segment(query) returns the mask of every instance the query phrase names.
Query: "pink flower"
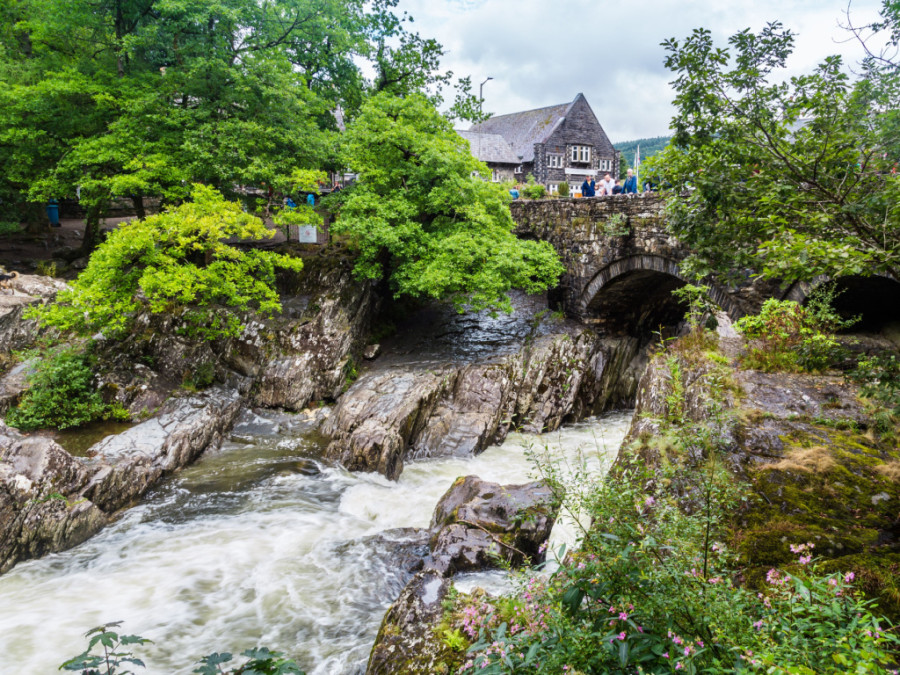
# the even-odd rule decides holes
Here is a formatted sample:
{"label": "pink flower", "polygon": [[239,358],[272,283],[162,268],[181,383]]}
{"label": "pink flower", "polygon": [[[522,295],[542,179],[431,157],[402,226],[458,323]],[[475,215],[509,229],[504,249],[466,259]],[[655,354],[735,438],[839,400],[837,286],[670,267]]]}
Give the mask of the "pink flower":
{"label": "pink flower", "polygon": [[662,654],[662,656],[666,659],[670,658],[669,657],[669,653],[667,651]]}
{"label": "pink flower", "polygon": [[676,662],[675,670],[680,670],[684,668],[683,663],[679,662],[677,664]]}
{"label": "pink flower", "polygon": [[798,561],[801,565],[805,565],[807,564],[811,561],[812,557],[811,555],[804,555],[806,556],[801,556],[798,560]]}
{"label": "pink flower", "polygon": [[759,620],[755,622],[754,621],[753,625],[757,630],[761,629],[764,623],[763,620]]}
{"label": "pink flower", "polygon": [[620,641],[624,641],[626,638],[626,634],[624,631],[619,633],[618,638]]}
{"label": "pink flower", "polygon": [[620,612],[619,615],[619,619],[624,621],[628,619],[628,614],[625,612]]}
{"label": "pink flower", "polygon": [[855,574],[853,572],[849,572],[845,574],[844,579],[845,582],[848,583],[852,582],[855,578]]}

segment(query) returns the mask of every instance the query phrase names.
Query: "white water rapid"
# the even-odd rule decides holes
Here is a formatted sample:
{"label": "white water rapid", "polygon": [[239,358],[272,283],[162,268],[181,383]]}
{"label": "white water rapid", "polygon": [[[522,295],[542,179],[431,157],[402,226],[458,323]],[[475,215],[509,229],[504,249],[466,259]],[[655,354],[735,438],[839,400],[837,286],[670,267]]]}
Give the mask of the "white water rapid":
{"label": "white water rapid", "polygon": [[122,620],[122,632],[150,637],[155,644],[133,649],[148,665],[137,674],[162,675],[191,673],[202,655],[263,645],[287,653],[312,675],[362,673],[383,614],[408,579],[408,573],[394,564],[409,533],[386,530],[428,526],[434,506],[456,477],[471,474],[505,484],[526,482],[534,477],[524,446],[550,446],[554,455],[574,462],[582,452],[598,472],[613,459],[630,422],[630,413],[612,413],[540,437],[513,434],[502,446],[490,448],[476,458],[411,462],[395,484],[375,474],[352,474],[320,460],[323,443],[301,416],[246,412],[229,442],[159,486],[114,524],[75,549],[18,565],[0,579],[0,675],[48,675],[87,646],[82,633],[103,622]]}

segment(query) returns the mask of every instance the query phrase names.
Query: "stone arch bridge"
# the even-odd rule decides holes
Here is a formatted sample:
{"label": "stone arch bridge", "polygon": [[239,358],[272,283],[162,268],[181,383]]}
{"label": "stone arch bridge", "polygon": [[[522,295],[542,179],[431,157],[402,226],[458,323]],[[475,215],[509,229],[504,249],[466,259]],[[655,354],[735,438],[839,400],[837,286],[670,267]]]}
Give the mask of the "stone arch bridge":
{"label": "stone arch bridge", "polygon": [[[686,283],[678,267],[690,251],[664,229],[664,200],[654,195],[632,197],[618,196],[578,199],[517,200],[510,204],[518,237],[548,240],[556,249],[567,269],[558,287],[551,295],[551,301],[572,317],[587,323],[598,324],[616,332],[651,328],[678,323],[686,310],[673,299],[671,291]],[[750,283],[739,287],[728,287],[712,282],[710,292],[712,299],[733,319],[755,310],[768,295],[781,295],[776,287]]]}

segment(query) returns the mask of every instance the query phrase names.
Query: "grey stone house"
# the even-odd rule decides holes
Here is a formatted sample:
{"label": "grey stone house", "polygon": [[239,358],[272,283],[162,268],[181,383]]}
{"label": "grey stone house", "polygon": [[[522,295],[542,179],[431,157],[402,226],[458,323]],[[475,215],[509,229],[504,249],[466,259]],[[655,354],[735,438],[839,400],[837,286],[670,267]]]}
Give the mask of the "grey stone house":
{"label": "grey stone house", "polygon": [[[572,102],[543,108],[493,117],[472,127],[465,133],[475,155],[499,171],[502,164],[491,161],[486,149],[495,152],[496,136],[502,137],[510,147],[518,162],[513,172],[515,181],[523,182],[530,172],[537,182],[546,186],[551,193],[556,193],[559,182],[566,181],[573,188],[578,188],[587,176],[601,177],[608,171],[614,178],[618,176],[619,156],[583,94],[579,93]],[[484,141],[479,152],[478,137]]]}

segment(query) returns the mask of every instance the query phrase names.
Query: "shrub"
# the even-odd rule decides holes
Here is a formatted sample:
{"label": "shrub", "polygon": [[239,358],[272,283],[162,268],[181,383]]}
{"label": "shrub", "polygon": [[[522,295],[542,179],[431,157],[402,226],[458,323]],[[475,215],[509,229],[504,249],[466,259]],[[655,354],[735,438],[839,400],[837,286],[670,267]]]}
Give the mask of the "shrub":
{"label": "shrub", "polygon": [[745,366],[767,372],[783,370],[788,371],[820,371],[826,369],[842,356],[842,348],[833,335],[834,331],[851,326],[857,319],[844,320],[830,307],[834,296],[833,290],[825,288],[811,295],[806,307],[792,301],[767,300],[758,315],[746,316],[736,322],[735,328],[749,338],[757,342],[742,359]]}
{"label": "shrub", "polygon": [[558,184],[558,195],[561,197],[568,197],[570,193],[570,187],[568,182],[564,181]]}
{"label": "shrub", "polygon": [[546,192],[545,186],[541,184],[537,184],[533,175],[528,173],[526,185],[523,187],[522,192],[523,196],[529,199],[540,199],[544,197]]}
{"label": "shrub", "polygon": [[0,238],[12,237],[23,233],[23,228],[18,223],[6,221],[0,221]]}
{"label": "shrub", "polygon": [[490,674],[502,673],[593,674],[746,672],[796,674],[860,672],[885,674],[896,665],[898,642],[888,622],[878,617],[871,602],[862,599],[853,589],[854,574],[821,574],[812,559],[813,544],[800,542],[790,545],[797,558],[789,570],[771,570],[761,592],[736,586],[741,576],[738,557],[726,545],[734,519],[745,505],[748,493],[727,468],[727,419],[722,404],[725,383],[710,373],[709,421],[696,423],[677,414],[658,421],[662,435],[648,451],[659,455],[659,462],[649,463],[638,453],[621,456],[612,474],[598,484],[582,466],[563,472],[547,452],[537,467],[561,502],[582,524],[580,550],[567,554],[563,546],[556,556],[561,566],[551,575],[526,574],[515,598],[459,600],[458,623],[472,643],[464,672]]}
{"label": "shrub", "polygon": [[237,239],[263,239],[274,235],[260,220],[244,213],[239,204],[227,201],[212,188],[196,185],[193,192],[193,200],[163,213],[124,225],[113,231],[91,256],[88,266],[71,288],[60,293],[55,302],[35,309],[30,315],[39,318],[42,324],[85,335],[101,331],[107,338],[119,338],[127,332],[135,316],[142,311],[175,315],[181,320],[178,332],[210,339],[239,334],[241,324],[238,313],[253,309],[265,314],[280,311],[281,305],[275,287],[275,268],[299,271],[303,265],[299,259],[256,249],[242,250],[227,242]]}
{"label": "shrub", "polygon": [[93,384],[93,375],[94,358],[70,348],[58,351],[50,357],[37,361],[32,372],[28,377],[30,387],[18,404],[6,416],[7,424],[25,430],[45,428],[64,429],[79,426],[99,419],[127,419],[128,412],[117,405],[106,404]]}

